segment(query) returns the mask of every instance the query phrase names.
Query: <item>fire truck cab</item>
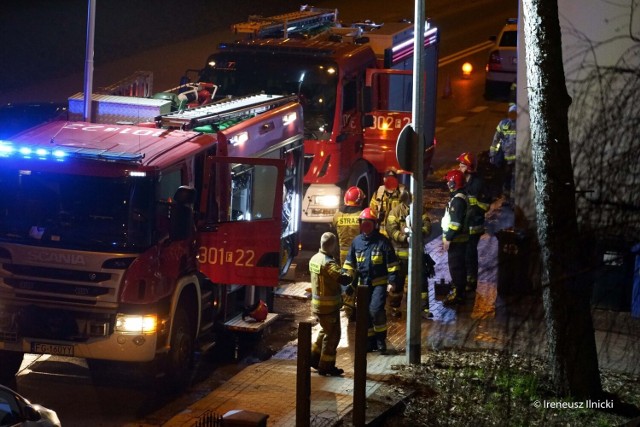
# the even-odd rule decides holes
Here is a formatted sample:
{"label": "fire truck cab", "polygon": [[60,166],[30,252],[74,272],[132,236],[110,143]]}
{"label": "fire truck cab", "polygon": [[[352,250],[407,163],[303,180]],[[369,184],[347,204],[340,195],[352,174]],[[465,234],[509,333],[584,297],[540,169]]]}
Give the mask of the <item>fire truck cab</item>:
{"label": "fire truck cab", "polygon": [[[272,292],[298,248],[303,159],[302,110],[295,97],[261,94],[230,99],[189,110],[158,115],[152,122],[135,124],[56,121],[32,128],[0,143],[0,184],[4,191],[0,204],[0,378],[12,377],[18,371],[24,353],[41,353],[86,358],[91,366],[103,361],[138,362],[164,373],[171,383],[181,385],[188,377],[194,351],[211,347],[228,322],[237,322],[243,308],[261,299],[270,303]],[[245,329],[262,327],[249,319]],[[148,98],[139,102],[148,107]],[[267,323],[276,316],[270,312]]]}
{"label": "fire truck cab", "polygon": [[[304,109],[305,161],[305,194],[302,204],[302,221],[328,224],[339,207],[342,192],[352,185],[360,186],[370,200],[377,188],[385,171],[392,168],[400,171],[395,148],[399,133],[411,118],[414,25],[407,22],[380,24],[366,22],[343,26],[337,21],[337,10],[304,6],[298,11],[270,17],[254,17],[231,28],[242,40],[220,44],[218,51],[209,56],[203,69],[198,71],[198,81],[214,83],[218,88],[215,96],[240,95],[262,90],[268,93],[297,94]],[[427,26],[425,42],[428,84],[435,88],[437,67],[438,29]],[[435,122],[435,89],[427,94],[427,121]],[[425,145],[425,171],[429,171],[434,144],[430,142]]]}

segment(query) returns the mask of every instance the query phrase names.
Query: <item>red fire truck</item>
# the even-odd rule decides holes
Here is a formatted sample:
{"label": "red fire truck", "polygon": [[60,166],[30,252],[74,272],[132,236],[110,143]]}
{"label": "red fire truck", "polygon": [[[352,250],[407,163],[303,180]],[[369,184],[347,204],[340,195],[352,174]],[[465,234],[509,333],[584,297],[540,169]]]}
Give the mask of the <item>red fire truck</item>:
{"label": "red fire truck", "polygon": [[[121,97],[93,97],[108,123],[58,120],[35,127],[0,143],[0,185],[4,192],[0,204],[0,375],[5,378],[15,375],[26,352],[86,358],[91,366],[107,361],[138,362],[178,385],[187,379],[195,350],[210,348],[222,331],[231,328],[246,330],[259,329],[277,316],[271,312],[263,323],[241,320],[242,309],[259,300],[268,301],[297,248],[302,184],[303,148],[302,108],[295,97],[260,94],[230,99],[189,110],[158,115],[151,123],[127,124],[115,112],[119,98],[127,109],[137,102],[145,109],[168,101]],[[130,114],[131,120],[144,114]]]}
{"label": "red fire truck", "polygon": [[[245,94],[263,90],[269,93],[298,94],[304,110],[305,154],[305,195],[303,199],[302,221],[312,223],[329,223],[338,208],[342,191],[353,185],[360,186],[370,199],[379,184],[383,173],[390,168],[400,169],[396,159],[396,142],[401,129],[411,121],[414,26],[407,22],[396,22],[377,25],[371,22],[357,23],[345,28],[337,20],[337,10],[302,6],[300,11],[269,17],[251,17],[249,21],[233,25],[234,32],[243,36],[241,41],[220,44],[218,51],[209,56],[203,70],[188,70],[198,73],[197,81],[212,83],[217,86],[216,97]],[[426,79],[425,107],[426,121],[434,126],[439,35],[437,28],[427,25],[424,39]],[[425,144],[424,170],[429,172],[433,149],[433,135],[425,135],[429,143]]]}

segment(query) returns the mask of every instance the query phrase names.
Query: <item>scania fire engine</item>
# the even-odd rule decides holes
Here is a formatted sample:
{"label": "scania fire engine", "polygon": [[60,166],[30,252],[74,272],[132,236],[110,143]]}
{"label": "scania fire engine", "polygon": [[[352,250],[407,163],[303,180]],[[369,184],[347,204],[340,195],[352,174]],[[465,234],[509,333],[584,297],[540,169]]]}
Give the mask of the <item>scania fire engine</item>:
{"label": "scania fire engine", "polygon": [[[226,325],[245,323],[247,331],[255,325],[240,320],[242,309],[259,300],[268,301],[297,249],[302,185],[303,147],[302,109],[295,96],[257,94],[220,101],[192,109],[161,114],[146,123],[63,121],[48,122],[0,142],[0,185],[4,191],[0,203],[0,375],[6,378],[18,372],[24,353],[41,353],[86,358],[91,368],[106,361],[135,362],[156,368],[176,385],[187,379],[194,351],[211,347]],[[93,98],[106,103],[111,111],[120,97]],[[144,108],[168,101],[141,99]],[[265,325],[277,315],[270,312]]]}
{"label": "scania fire engine", "polygon": [[[396,158],[396,143],[400,132],[411,120],[414,25],[408,22],[377,24],[368,21],[344,27],[337,21],[337,10],[303,6],[299,11],[270,17],[251,17],[248,21],[234,25],[232,30],[243,38],[231,43],[220,44],[218,51],[209,56],[205,65],[194,80],[215,84],[218,88],[215,96],[241,95],[261,90],[271,93],[298,94],[304,111],[305,151],[305,195],[303,199],[302,221],[312,223],[329,223],[339,206],[341,192],[353,185],[359,186],[370,200],[386,169],[401,170]],[[426,123],[435,123],[435,88],[437,72],[438,29],[427,24],[424,37],[426,80],[425,107]],[[433,137],[425,145],[423,170],[429,171],[433,150]]]}

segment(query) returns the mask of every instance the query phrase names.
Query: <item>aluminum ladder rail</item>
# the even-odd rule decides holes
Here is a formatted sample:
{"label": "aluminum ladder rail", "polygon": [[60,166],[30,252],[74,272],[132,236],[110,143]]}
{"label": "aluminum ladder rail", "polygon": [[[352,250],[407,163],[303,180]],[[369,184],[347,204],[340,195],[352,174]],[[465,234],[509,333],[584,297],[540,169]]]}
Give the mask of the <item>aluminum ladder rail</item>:
{"label": "aluminum ladder rail", "polygon": [[190,130],[197,127],[205,125],[218,123],[230,119],[254,116],[260,114],[291,102],[298,102],[297,95],[280,95],[256,94],[241,97],[231,98],[221,100],[214,103],[181,111],[164,114],[156,117],[155,120],[157,126],[163,128],[178,128],[184,130]]}
{"label": "aluminum ladder rail", "polygon": [[[309,7],[295,12],[288,13],[267,17],[258,16],[254,15],[249,17],[249,21],[232,25],[232,30],[236,33],[247,34],[256,38],[265,38],[282,30],[284,36],[282,37],[287,38],[289,34],[303,31],[324,25],[330,24],[333,25],[337,20],[337,9],[325,9]],[[294,29],[289,27],[297,27]]]}

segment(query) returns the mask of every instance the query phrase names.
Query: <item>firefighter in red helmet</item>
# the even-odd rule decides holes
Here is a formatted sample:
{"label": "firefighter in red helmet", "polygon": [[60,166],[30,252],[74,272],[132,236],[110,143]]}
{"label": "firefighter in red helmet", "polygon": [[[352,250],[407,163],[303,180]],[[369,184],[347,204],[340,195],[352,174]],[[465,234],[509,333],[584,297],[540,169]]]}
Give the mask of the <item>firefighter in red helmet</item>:
{"label": "firefighter in red helmet", "polygon": [[393,170],[388,170],[385,174],[383,180],[383,185],[381,185],[373,196],[370,201],[369,206],[378,219],[380,226],[380,231],[383,235],[388,236],[385,227],[386,223],[386,219],[389,213],[394,207],[400,203],[400,194],[406,190],[405,185],[400,183],[397,173]]}
{"label": "firefighter in red helmet", "polygon": [[[339,260],[341,266],[344,262],[347,254],[353,240],[360,232],[359,217],[363,209],[364,202],[366,201],[366,195],[363,190],[356,186],[352,186],[345,192],[343,200],[344,204],[340,207],[339,211],[335,213],[331,224],[337,235],[338,239],[340,253]],[[349,284],[344,287],[343,292],[343,309],[346,315],[349,319],[354,320],[355,300],[355,289],[353,284]]]}
{"label": "firefighter in red helmet", "polygon": [[451,196],[446,208],[441,223],[443,234],[443,245],[448,255],[448,261],[449,269],[452,281],[452,289],[450,293],[442,303],[446,305],[454,305],[464,302],[464,294],[465,290],[467,273],[466,268],[466,253],[469,236],[466,216],[468,203],[466,193],[464,192],[465,182],[464,174],[460,170],[456,169],[448,172],[445,177],[445,180]]}
{"label": "firefighter in red helmet", "polygon": [[368,286],[370,299],[369,308],[369,327],[368,334],[369,338],[367,351],[378,351],[382,354],[387,354],[386,338],[387,334],[387,320],[385,308],[388,289],[397,293],[402,291],[402,284],[398,279],[398,260],[394,249],[388,238],[379,232],[378,218],[369,208],[365,208],[359,216],[360,228],[360,233],[353,241],[344,263],[343,268],[353,277],[357,277],[359,285]]}
{"label": "firefighter in red helmet", "polygon": [[467,274],[466,285],[466,292],[475,292],[477,287],[478,273],[478,252],[477,250],[480,238],[485,231],[485,215],[490,206],[490,199],[487,192],[483,178],[476,172],[475,165],[475,159],[472,153],[468,152],[463,152],[457,159],[459,162],[459,170],[464,174],[465,180],[465,191],[467,195],[468,207],[467,214],[469,233],[469,241],[467,246],[466,259]]}

